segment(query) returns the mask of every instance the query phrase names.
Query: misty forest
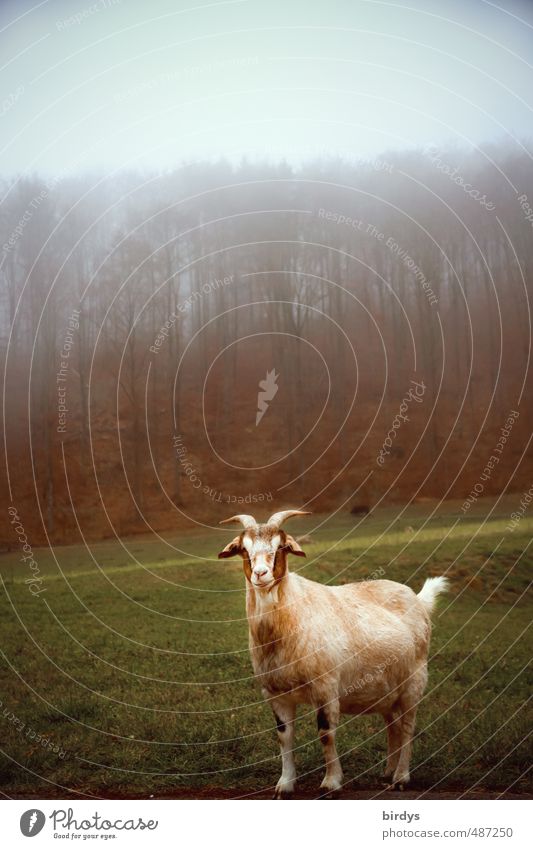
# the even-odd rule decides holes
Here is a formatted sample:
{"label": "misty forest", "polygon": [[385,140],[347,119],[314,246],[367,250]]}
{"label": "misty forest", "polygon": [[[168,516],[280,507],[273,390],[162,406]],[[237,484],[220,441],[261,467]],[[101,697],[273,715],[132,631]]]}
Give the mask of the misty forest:
{"label": "misty forest", "polygon": [[[3,458],[12,502],[17,504],[34,542],[65,542],[215,522],[239,505],[262,514],[273,502],[306,505],[312,510],[370,510],[377,505],[429,498],[470,498],[525,487],[533,399],[527,377],[531,338],[530,306],[533,272],[532,228],[514,187],[533,198],[529,150],[494,144],[469,153],[460,147],[426,148],[356,162],[324,157],[298,166],[264,161],[194,163],[166,173],[64,174],[48,181],[37,176],[4,182],[0,222],[2,251],[0,340],[5,374]],[[513,438],[487,470],[488,458],[512,426]],[[12,542],[6,516],[2,517],[4,548]],[[260,381],[267,403],[258,411]]]}

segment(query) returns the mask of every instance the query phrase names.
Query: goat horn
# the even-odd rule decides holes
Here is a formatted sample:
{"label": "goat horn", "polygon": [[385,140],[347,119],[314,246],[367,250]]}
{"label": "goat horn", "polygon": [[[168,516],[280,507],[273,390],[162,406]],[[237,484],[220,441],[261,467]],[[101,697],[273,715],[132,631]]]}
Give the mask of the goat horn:
{"label": "goat horn", "polygon": [[293,510],[289,509],[289,510],[280,511],[272,515],[268,521],[267,525],[273,528],[278,529],[281,527],[282,523],[292,517],[297,516],[309,515],[310,511]]}
{"label": "goat horn", "polygon": [[250,515],[243,514],[239,514],[225,520],[220,521],[219,524],[223,524],[230,523],[240,522],[246,530],[254,529],[257,528],[257,523],[255,519]]}

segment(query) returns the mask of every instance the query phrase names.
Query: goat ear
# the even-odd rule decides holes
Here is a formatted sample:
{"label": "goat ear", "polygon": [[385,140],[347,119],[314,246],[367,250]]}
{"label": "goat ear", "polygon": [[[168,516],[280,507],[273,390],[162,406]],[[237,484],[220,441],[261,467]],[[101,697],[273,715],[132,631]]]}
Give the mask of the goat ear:
{"label": "goat ear", "polygon": [[241,536],[239,535],[232,540],[218,555],[219,560],[220,559],[232,557],[238,555],[242,553]]}
{"label": "goat ear", "polygon": [[293,554],[301,557],[305,557],[306,555],[304,551],[292,536],[286,533],[285,537],[286,537],[284,546],[289,552]]}

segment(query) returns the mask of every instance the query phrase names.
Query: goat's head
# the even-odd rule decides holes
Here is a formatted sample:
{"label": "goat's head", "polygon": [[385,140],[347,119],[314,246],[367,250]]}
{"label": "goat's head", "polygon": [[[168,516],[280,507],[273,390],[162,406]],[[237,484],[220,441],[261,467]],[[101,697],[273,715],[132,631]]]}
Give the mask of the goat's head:
{"label": "goat's head", "polygon": [[258,524],[252,516],[241,514],[225,520],[219,524],[235,522],[241,523],[244,530],[219,553],[218,558],[226,558],[238,555],[242,557],[246,579],[255,589],[268,590],[280,581],[287,571],[287,555],[291,553],[305,558],[305,553],[293,537],[280,528],[282,523],[293,516],[308,515],[308,511],[292,510],[283,510],[272,515],[266,524]]}

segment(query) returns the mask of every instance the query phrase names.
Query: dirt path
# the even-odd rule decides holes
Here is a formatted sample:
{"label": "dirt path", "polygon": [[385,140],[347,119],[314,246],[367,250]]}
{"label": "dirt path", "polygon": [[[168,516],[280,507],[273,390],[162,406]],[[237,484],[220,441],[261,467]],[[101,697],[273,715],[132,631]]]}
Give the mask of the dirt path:
{"label": "dirt path", "polygon": [[[254,792],[247,789],[225,788],[214,786],[190,787],[178,787],[174,790],[165,789],[159,793],[155,787],[153,795],[146,794],[110,791],[106,788],[74,789],[69,793],[51,793],[49,787],[42,796],[40,793],[25,794],[23,798],[54,798],[71,799],[82,798],[121,799],[149,798],[162,799],[229,799],[272,799],[272,790],[261,790]],[[433,791],[420,787],[407,790],[403,792],[391,792],[376,784],[376,786],[362,789],[348,785],[343,789],[340,800],[379,800],[385,803],[393,800],[438,799],[442,800],[463,798],[480,800],[501,798],[516,800],[533,798],[533,793],[507,791],[504,787],[499,788],[477,787],[471,791],[465,787],[456,787]],[[308,800],[317,799],[319,789],[313,784],[301,784],[294,798],[298,800]],[[7,795],[9,799],[20,797]]]}
{"label": "dirt path", "polygon": [[[380,788],[360,790],[348,787],[344,789],[339,798],[344,800],[371,799],[383,801],[413,799],[456,799],[464,793],[466,799],[496,799],[501,793],[505,795],[501,798],[514,799],[524,799],[533,798],[533,794],[505,794],[505,789],[495,790],[482,790],[478,788],[470,793],[464,788],[439,792],[432,792],[425,794],[423,789],[400,792],[394,792],[384,791]],[[272,799],[272,792],[260,792],[243,796],[242,791],[227,791],[220,788],[211,788],[207,787],[194,790],[186,794],[181,790],[176,793],[162,794],[156,798],[164,798],[233,799],[237,798],[258,799]],[[296,793],[294,798],[298,800],[312,800],[318,797],[317,787],[307,788],[303,787]]]}

